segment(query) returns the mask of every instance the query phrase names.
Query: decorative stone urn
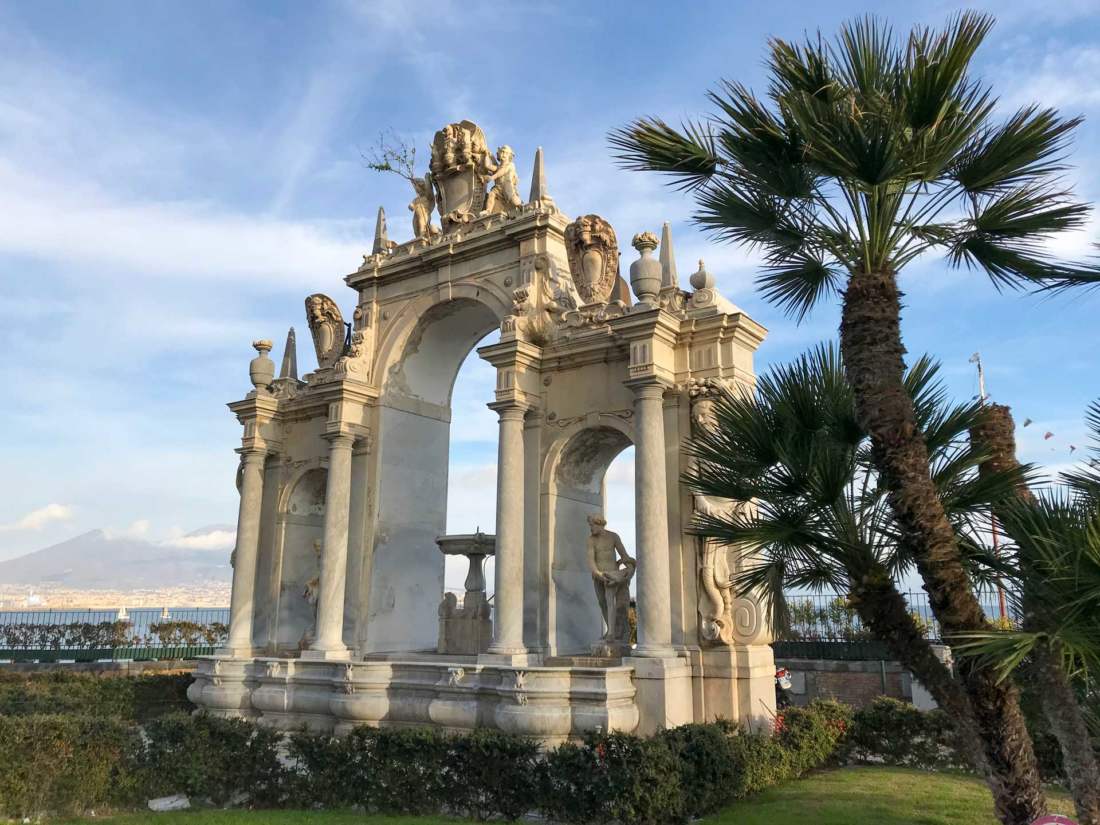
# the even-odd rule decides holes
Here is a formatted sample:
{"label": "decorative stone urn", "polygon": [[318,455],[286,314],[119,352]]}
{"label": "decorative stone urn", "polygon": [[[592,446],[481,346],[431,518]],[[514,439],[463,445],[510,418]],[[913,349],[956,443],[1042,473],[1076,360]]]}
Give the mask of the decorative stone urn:
{"label": "decorative stone urn", "polygon": [[699,269],[689,277],[690,283],[694,290],[713,289],[715,286],[715,278],[706,269],[703,260],[699,259]]}
{"label": "decorative stone urn", "polygon": [[630,265],[630,280],[632,289],[640,303],[655,306],[658,293],[661,287],[662,275],[662,270],[660,262],[652,256],[653,251],[659,246],[658,238],[652,233],[647,231],[635,235],[632,240],[632,246],[639,251],[640,258]]}
{"label": "decorative stone urn", "polygon": [[275,372],[275,365],[268,355],[272,348],[272,341],[264,339],[253,341],[252,345],[257,351],[259,355],[250,361],[249,373],[251,381],[257,391],[266,391],[273,381]]}

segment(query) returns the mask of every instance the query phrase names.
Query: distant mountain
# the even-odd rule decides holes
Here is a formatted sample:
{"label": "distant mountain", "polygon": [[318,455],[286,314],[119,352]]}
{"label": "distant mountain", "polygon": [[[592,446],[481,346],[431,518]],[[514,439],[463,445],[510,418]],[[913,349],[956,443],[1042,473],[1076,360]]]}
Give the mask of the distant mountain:
{"label": "distant mountain", "polygon": [[229,561],[234,527],[218,525],[200,529],[168,542],[154,542],[137,538],[111,535],[102,530],[94,530],[55,545],[0,563],[0,584],[52,585],[82,589],[136,589],[230,581],[232,574]]}

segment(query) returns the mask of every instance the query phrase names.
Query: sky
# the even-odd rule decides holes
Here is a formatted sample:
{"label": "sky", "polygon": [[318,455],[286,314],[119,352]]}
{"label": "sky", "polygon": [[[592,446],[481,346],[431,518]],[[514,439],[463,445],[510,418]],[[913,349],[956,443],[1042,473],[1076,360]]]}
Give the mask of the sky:
{"label": "sky", "polygon": [[[761,89],[763,49],[769,37],[797,38],[873,10],[902,31],[916,23],[939,25],[961,7],[951,3],[771,3],[375,2],[0,2],[0,348],[6,373],[0,413],[0,560],[98,528],[186,547],[185,532],[236,520],[235,464],[241,429],[223,404],[245,396],[252,339],[272,338],[277,360],[288,326],[298,327],[302,372],[312,365],[301,300],[316,290],[333,296],[349,318],[355,296],[341,281],[370,249],[376,208],[386,207],[392,239],[410,238],[407,183],[366,169],[361,156],[389,129],[422,148],[444,124],[467,117],[481,125],[491,145],[510,144],[525,188],[536,146],[544,147],[549,190],[564,213],[600,213],[615,226],[622,247],[634,233],[671,222],[682,283],[704,257],[722,292],[771,331],[756,357],[759,372],[836,335],[837,311],[830,303],[798,325],[762,300],[753,288],[754,254],[709,240],[691,222],[692,202],[651,175],[617,169],[607,147],[607,132],[645,113],[675,121],[707,113],[706,91],[724,77]],[[905,271],[903,333],[910,353],[934,353],[956,398],[969,399],[977,390],[970,354],[981,351],[991,397],[1014,408],[1023,458],[1058,470],[1084,442],[1083,410],[1100,392],[1096,353],[1100,344],[1100,293],[1050,298],[998,293],[979,274],[953,271],[932,257]],[[1027,1],[976,4],[999,17],[974,66],[999,94],[1002,113],[1034,100],[1086,118],[1073,146],[1069,181],[1090,202],[1100,197],[1100,0]],[[492,527],[496,423],[484,404],[492,397],[492,371],[471,354],[455,389],[448,528],[456,532]],[[630,451],[608,471],[609,520],[633,546]],[[1099,234],[1095,224],[1056,243],[1065,255],[1085,255]]]}

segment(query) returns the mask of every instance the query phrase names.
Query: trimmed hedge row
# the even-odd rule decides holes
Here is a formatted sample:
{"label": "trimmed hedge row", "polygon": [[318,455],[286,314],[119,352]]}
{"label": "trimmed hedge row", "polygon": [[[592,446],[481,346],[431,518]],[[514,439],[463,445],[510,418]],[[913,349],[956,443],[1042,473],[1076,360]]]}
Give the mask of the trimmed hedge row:
{"label": "trimmed hedge row", "polygon": [[143,722],[172,712],[187,711],[193,708],[186,696],[187,689],[194,678],[192,673],[103,676],[90,673],[73,673],[62,671],[51,671],[35,673],[11,673],[0,670],[0,716],[19,716],[39,714],[80,714],[136,722]]}
{"label": "trimmed hedge row", "polygon": [[851,712],[834,703],[818,703],[811,707],[784,711],[776,736],[746,732],[728,724],[687,725],[647,738],[618,733],[597,734],[543,753],[529,740],[487,729],[456,736],[426,728],[392,729],[359,728],[340,738],[299,733],[288,737],[245,721],[175,714],[151,721],[141,729],[121,721],[79,716],[45,715],[0,717],[0,814],[12,817],[79,813],[87,809],[124,808],[142,804],[149,797],[179,793],[217,805],[306,808],[359,806],[368,811],[418,814],[444,812],[480,819],[516,819],[532,809],[563,822],[673,823],[710,813],[741,797],[827,763],[839,753]]}

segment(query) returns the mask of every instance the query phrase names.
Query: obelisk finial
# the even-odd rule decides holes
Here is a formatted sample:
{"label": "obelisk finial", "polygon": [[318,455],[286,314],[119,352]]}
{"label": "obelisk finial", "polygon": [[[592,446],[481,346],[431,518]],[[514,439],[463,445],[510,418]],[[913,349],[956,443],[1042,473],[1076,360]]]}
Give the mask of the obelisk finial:
{"label": "obelisk finial", "polygon": [[285,378],[298,379],[296,351],[296,341],[294,328],[290,327],[287,337],[283,355],[279,378]]}
{"label": "obelisk finial", "polygon": [[542,147],[538,147],[536,151],[533,168],[529,202],[534,203],[541,203],[549,205],[553,205],[553,200],[548,192],[544,164],[544,160]]}
{"label": "obelisk finial", "polygon": [[673,247],[670,222],[663,222],[659,256],[662,272],[662,289],[679,288],[678,277]]}
{"label": "obelisk finial", "polygon": [[373,248],[373,254],[384,254],[389,251],[389,245],[384,208],[380,206],[378,210]]}

